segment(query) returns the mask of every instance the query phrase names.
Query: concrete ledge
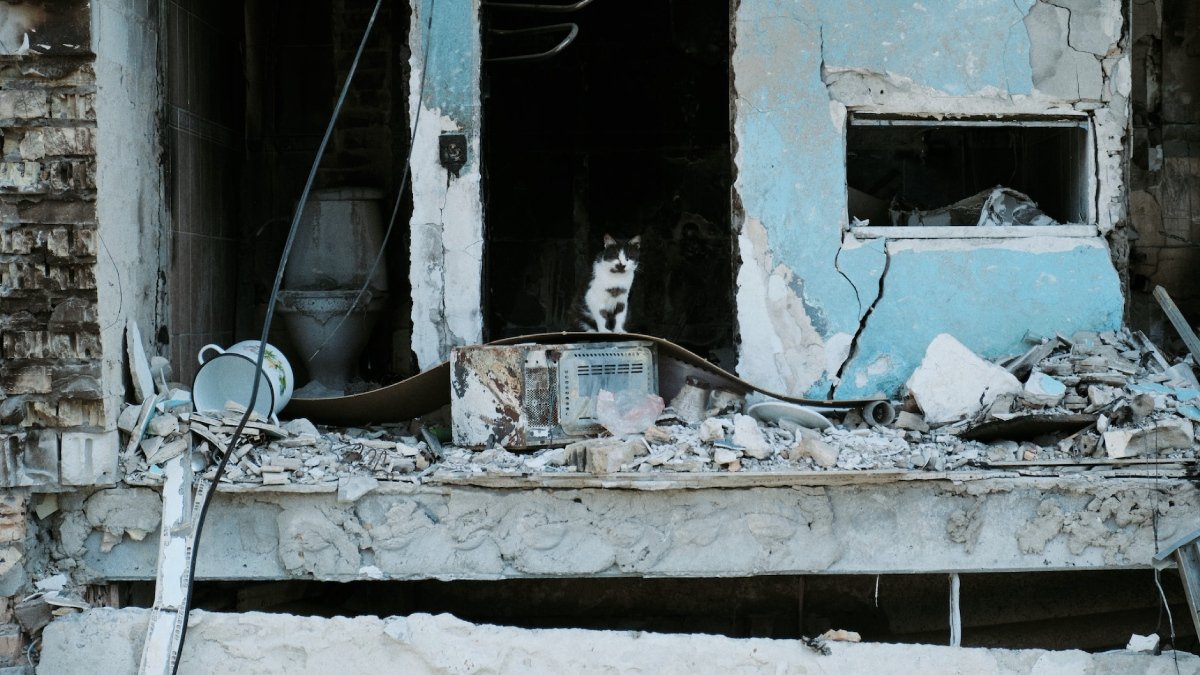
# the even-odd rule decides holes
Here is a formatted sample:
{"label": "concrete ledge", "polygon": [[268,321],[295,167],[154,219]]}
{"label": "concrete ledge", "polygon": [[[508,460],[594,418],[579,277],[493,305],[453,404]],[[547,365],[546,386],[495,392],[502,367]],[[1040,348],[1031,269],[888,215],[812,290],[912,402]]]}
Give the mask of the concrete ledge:
{"label": "concrete ledge", "polygon": [[[768,487],[617,490],[600,488],[503,489],[453,485],[395,485],[342,504],[333,493],[284,493],[218,494],[201,541],[198,577],[210,579],[315,579],[337,581],[361,579],[484,579],[591,576],[714,577],[772,574],[854,574],[1146,568],[1156,549],[1152,519],[1156,511],[1160,543],[1200,526],[1200,499],[1193,484],[1181,479],[1097,478],[1082,473],[1075,477],[875,482],[868,485],[779,485]],[[153,580],[158,546],[157,534],[135,538],[158,527],[151,510],[158,493],[140,488],[96,491],[79,504],[69,505],[57,531],[64,551],[82,558],[87,573],[97,581]],[[102,553],[105,537],[116,546]]]}
{"label": "concrete ledge", "polygon": [[[830,643],[831,655],[821,655],[795,640],[741,639],[707,635],[678,635],[569,629],[539,630],[471,624],[445,614],[385,618],[369,617],[328,619],[254,613],[225,614],[194,611],[179,672],[308,673],[364,673],[381,671],[412,673],[606,673],[613,672],[710,673],[746,672],[907,674],[918,671],[928,675],[967,673],[1026,674],[1122,673],[1126,675],[1198,672],[1200,657],[1186,653],[1155,656],[1119,652],[1093,654],[1077,651],[1011,650],[872,643]],[[45,630],[40,674],[89,675],[96,673],[131,673],[137,670],[149,610],[138,609],[98,609],[53,621]]]}

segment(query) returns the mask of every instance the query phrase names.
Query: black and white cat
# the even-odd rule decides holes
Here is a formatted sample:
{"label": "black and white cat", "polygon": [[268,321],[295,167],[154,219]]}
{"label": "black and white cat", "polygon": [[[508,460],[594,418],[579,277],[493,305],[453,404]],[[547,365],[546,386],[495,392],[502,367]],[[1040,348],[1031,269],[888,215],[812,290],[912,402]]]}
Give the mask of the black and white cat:
{"label": "black and white cat", "polygon": [[575,310],[578,316],[577,328],[587,332],[624,332],[628,315],[629,293],[640,258],[640,235],[627,240],[618,240],[606,234],[604,238],[604,246],[593,261],[590,281],[577,301]]}

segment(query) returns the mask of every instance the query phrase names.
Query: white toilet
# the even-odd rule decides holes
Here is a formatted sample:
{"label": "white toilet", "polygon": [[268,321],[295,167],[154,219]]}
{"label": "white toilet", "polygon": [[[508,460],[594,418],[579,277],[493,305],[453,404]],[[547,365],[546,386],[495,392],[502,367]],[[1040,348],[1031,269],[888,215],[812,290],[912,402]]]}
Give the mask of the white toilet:
{"label": "white toilet", "polygon": [[314,398],[344,395],[347,383],[353,375],[357,360],[386,304],[387,278],[386,264],[382,262],[356,306],[355,301],[383,241],[378,191],[367,188],[336,188],[312,192],[303,210],[295,244],[286,270],[276,309],[283,319],[300,358],[310,374],[310,382],[294,392],[294,398]]}

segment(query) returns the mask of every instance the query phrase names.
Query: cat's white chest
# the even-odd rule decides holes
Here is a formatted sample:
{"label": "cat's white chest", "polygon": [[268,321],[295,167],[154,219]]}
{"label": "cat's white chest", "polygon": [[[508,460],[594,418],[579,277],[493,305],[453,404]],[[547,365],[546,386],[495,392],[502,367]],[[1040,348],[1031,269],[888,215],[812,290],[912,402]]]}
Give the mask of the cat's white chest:
{"label": "cat's white chest", "polygon": [[625,328],[625,320],[627,313],[628,297],[633,278],[633,270],[628,267],[622,272],[612,272],[611,263],[597,263],[594,268],[592,281],[585,295],[585,303],[587,311],[601,329],[605,329],[608,315],[613,318],[613,332],[623,332]]}

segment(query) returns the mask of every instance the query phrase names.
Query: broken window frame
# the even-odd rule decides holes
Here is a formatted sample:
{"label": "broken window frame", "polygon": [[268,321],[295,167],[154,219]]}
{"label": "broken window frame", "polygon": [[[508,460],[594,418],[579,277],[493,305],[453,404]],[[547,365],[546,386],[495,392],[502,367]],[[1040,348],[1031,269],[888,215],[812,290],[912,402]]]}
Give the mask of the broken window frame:
{"label": "broken window frame", "polygon": [[[950,116],[940,113],[883,112],[847,109],[843,137],[843,155],[846,159],[847,178],[844,200],[848,212],[842,228],[858,238],[925,239],[990,239],[1036,237],[1094,237],[1100,234],[1098,223],[1098,193],[1095,130],[1091,114],[1056,112],[1052,114],[1024,113],[1004,113]],[[852,126],[941,127],[953,126],[978,128],[995,127],[1073,128],[1084,129],[1085,135],[1080,153],[1082,161],[1078,173],[1082,193],[1081,200],[1086,210],[1084,223],[1073,222],[1049,226],[996,226],[978,227],[967,225],[931,226],[853,225],[850,212],[849,155],[849,135]]]}

